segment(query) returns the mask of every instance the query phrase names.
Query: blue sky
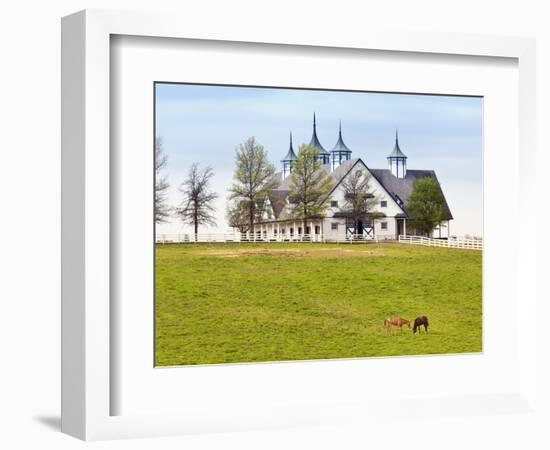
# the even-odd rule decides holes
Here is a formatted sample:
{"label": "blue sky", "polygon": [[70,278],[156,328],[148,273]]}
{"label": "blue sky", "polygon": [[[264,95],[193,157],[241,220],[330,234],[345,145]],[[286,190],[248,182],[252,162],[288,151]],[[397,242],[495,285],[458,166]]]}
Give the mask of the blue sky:
{"label": "blue sky", "polygon": [[[225,218],[225,205],[234,167],[235,147],[252,135],[266,148],[270,160],[279,168],[281,159],[288,151],[289,131],[293,133],[295,147],[310,140],[312,131],[312,114],[316,112],[318,137],[325,148],[330,151],[337,139],[338,123],[341,119],[344,142],[352,151],[352,158],[360,157],[371,168],[387,168],[386,156],[393,150],[395,129],[399,129],[400,148],[408,157],[408,169],[435,169],[455,219],[451,224],[451,234],[482,234],[482,98],[357,92],[190,85],[180,84],[156,84],[156,135],[162,138],[168,161],[166,172],[171,186],[169,196],[170,203],[176,206],[181,200],[177,187],[185,177],[190,164],[194,162],[211,166],[216,174],[211,187],[221,195],[216,204],[217,227],[208,231],[216,232],[228,230]],[[192,228],[174,221],[157,227],[159,233],[189,232]]]}

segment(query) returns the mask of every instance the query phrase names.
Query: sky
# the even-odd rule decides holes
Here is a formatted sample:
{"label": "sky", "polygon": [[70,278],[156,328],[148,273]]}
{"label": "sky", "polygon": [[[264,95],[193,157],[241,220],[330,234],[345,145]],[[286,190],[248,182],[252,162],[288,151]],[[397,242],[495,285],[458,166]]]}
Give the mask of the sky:
{"label": "sky", "polygon": [[[384,93],[176,84],[156,84],[156,136],[161,138],[168,161],[164,172],[170,184],[168,203],[177,207],[182,200],[178,187],[185,178],[191,164],[197,161],[202,167],[211,166],[215,174],[210,187],[220,195],[215,204],[217,227],[202,227],[203,232],[230,232],[225,217],[228,193],[235,166],[235,149],[251,135],[267,150],[270,161],[280,170],[280,160],[286,155],[289,145],[289,132],[293,134],[294,149],[311,140],[313,113],[316,113],[318,137],[324,148],[330,152],[337,140],[340,120],[344,142],[352,151],[352,158],[360,158],[371,168],[388,168],[387,156],[393,150],[396,129],[398,129],[400,147],[407,157],[407,169],[435,170],[454,218],[450,226],[451,234],[459,236],[469,235],[482,236],[482,139],[483,99],[478,97],[443,96]],[[192,226],[184,224],[174,218],[170,222],[157,225],[157,233],[192,233]]]}

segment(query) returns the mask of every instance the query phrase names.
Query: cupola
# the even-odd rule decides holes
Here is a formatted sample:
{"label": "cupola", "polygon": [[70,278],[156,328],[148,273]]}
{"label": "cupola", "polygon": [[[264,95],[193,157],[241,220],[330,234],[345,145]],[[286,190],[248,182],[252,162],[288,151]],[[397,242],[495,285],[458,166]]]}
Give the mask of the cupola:
{"label": "cupola", "polygon": [[313,119],[313,134],[310,143],[312,145],[318,150],[319,154],[318,158],[323,165],[330,163],[330,153],[325,150],[321,144],[317,136],[316,129],[316,117],[314,112]]}
{"label": "cupola", "polygon": [[293,167],[292,168],[294,160],[296,160],[296,155],[293,148],[292,136],[292,132],[290,132],[290,142],[288,151],[285,157],[281,160],[283,172],[283,179],[287,177],[287,176],[291,174]]}
{"label": "cupola", "polygon": [[346,145],[343,140],[342,136],[341,121],[339,124],[339,130],[338,139],[336,143],[331,151],[331,166],[332,170],[339,166],[342,162],[351,159],[351,151]]}
{"label": "cupola", "polygon": [[395,142],[394,149],[387,158],[388,160],[389,169],[394,176],[398,178],[404,178],[406,175],[406,169],[407,157],[401,150],[399,145],[398,136],[398,132],[396,129]]}

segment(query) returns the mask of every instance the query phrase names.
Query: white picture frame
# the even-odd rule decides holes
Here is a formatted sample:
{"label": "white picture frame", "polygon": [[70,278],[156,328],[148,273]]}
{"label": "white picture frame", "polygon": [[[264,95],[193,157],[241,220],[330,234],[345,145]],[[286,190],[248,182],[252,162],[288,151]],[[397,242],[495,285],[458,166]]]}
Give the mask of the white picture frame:
{"label": "white picture frame", "polygon": [[[344,403],[333,407],[329,414],[313,403],[292,409],[279,408],[268,414],[236,415],[232,421],[227,418],[232,414],[168,414],[112,415],[111,395],[115,388],[109,375],[113,357],[110,338],[114,330],[110,319],[111,273],[111,240],[110,181],[118,175],[110,169],[110,39],[112,35],[154,37],[325,47],[335,49],[363,49],[384,51],[512,58],[518,61],[519,87],[518,109],[519,113],[519,179],[517,199],[521,201],[528,220],[536,221],[535,186],[530,173],[536,165],[535,118],[535,44],[533,39],[426,33],[399,33],[380,30],[356,33],[344,27],[329,35],[320,30],[281,30],[277,28],[239,28],[231,25],[209,30],[192,18],[167,15],[88,10],[65,17],[62,23],[62,174],[62,430],[66,433],[87,440],[154,436],[227,430],[240,430],[339,422],[350,420],[372,420],[374,416],[368,405]],[[530,313],[536,309],[535,235],[524,238],[517,250],[518,265],[517,282],[522,301],[518,303],[518,326],[523,325],[517,349],[521,363],[516,391],[467,399],[440,399],[439,408],[470,414],[472,402],[478,404],[485,413],[498,412],[503,403],[518,412],[536,409],[536,329],[529,322]]]}

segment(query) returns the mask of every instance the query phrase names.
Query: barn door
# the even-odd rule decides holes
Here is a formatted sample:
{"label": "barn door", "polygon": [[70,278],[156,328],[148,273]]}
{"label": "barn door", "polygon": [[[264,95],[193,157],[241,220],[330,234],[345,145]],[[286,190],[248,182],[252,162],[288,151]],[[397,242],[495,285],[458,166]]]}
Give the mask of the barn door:
{"label": "barn door", "polygon": [[346,231],[348,236],[352,235],[354,239],[374,239],[374,223],[366,223],[361,220],[359,220],[356,225],[353,221],[348,220],[346,224]]}
{"label": "barn door", "polygon": [[363,224],[363,238],[366,239],[374,239],[374,226],[371,222],[370,224]]}

